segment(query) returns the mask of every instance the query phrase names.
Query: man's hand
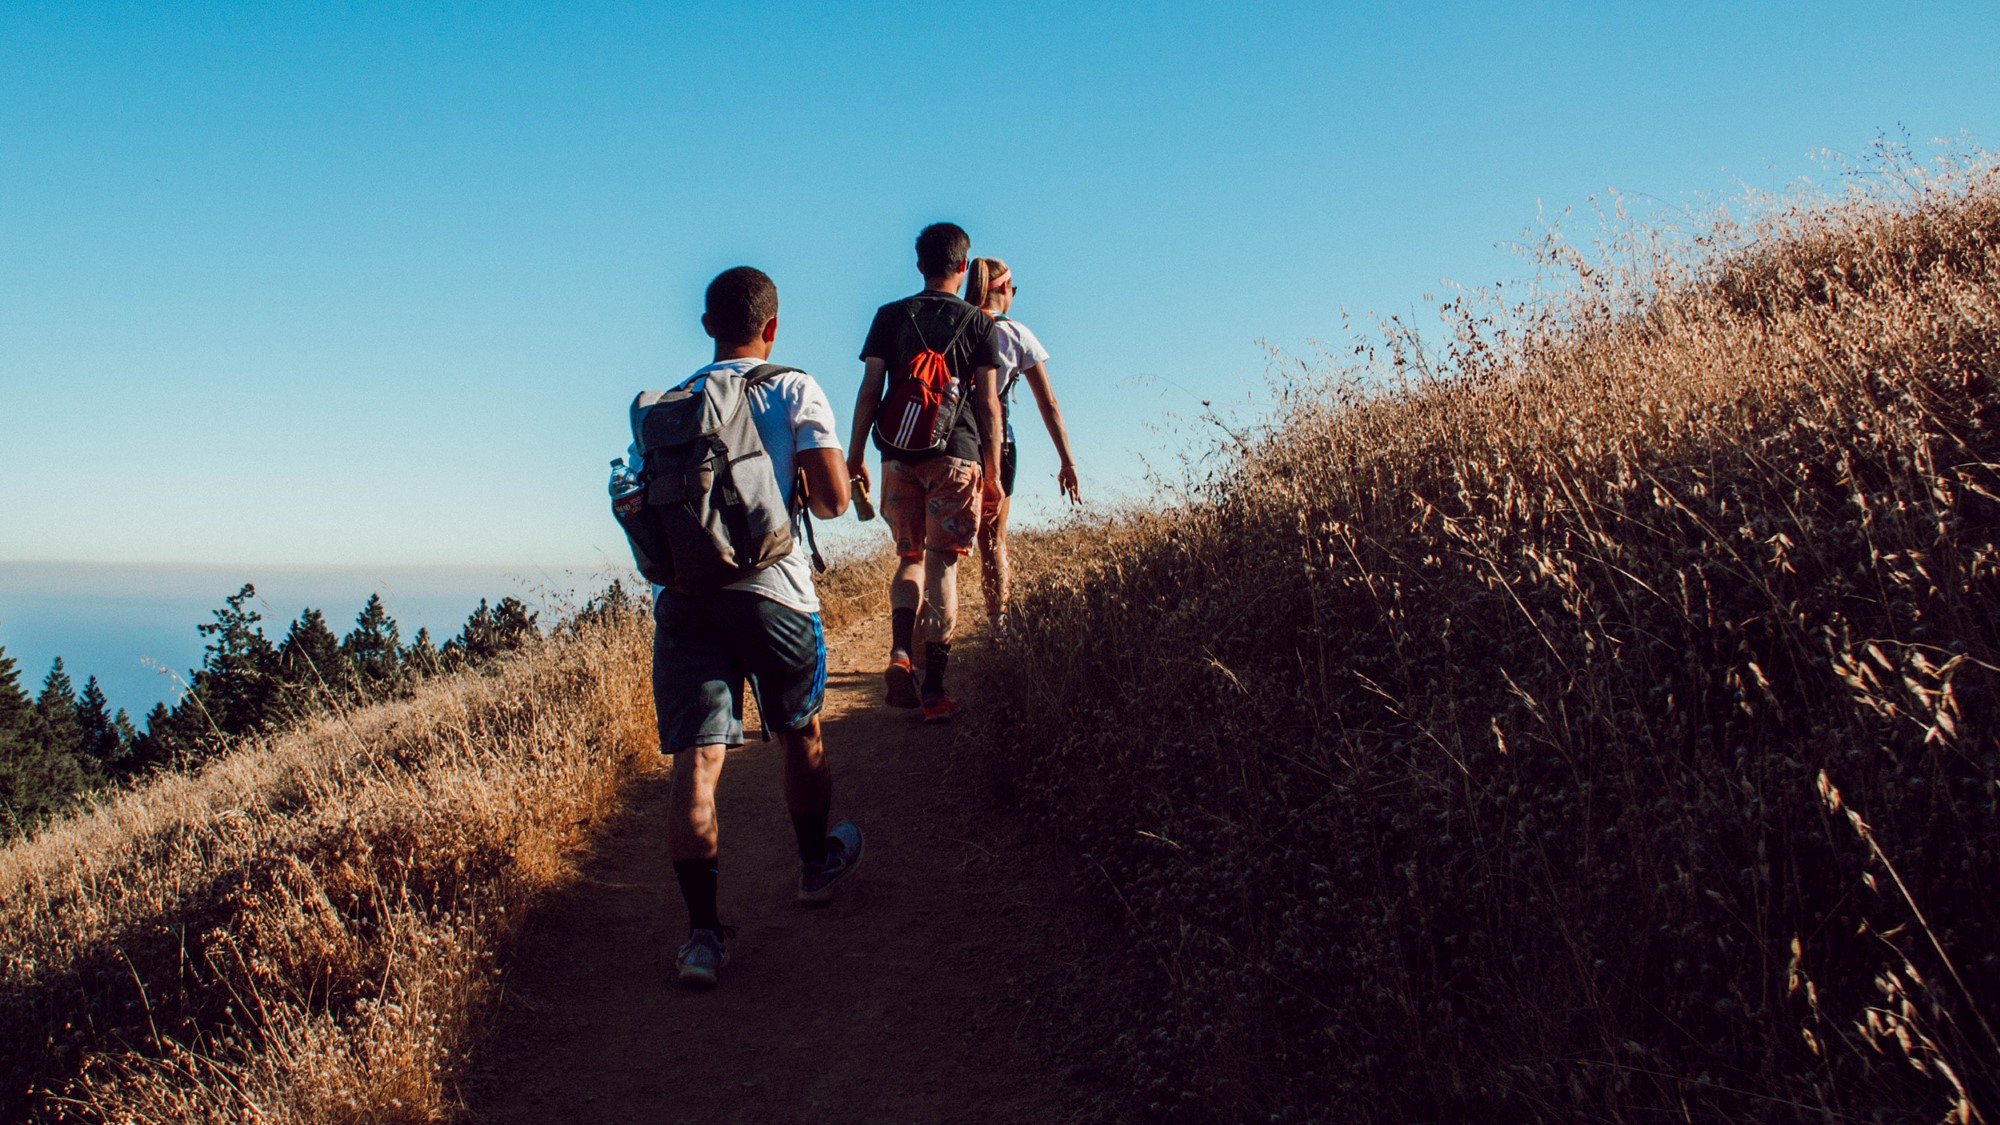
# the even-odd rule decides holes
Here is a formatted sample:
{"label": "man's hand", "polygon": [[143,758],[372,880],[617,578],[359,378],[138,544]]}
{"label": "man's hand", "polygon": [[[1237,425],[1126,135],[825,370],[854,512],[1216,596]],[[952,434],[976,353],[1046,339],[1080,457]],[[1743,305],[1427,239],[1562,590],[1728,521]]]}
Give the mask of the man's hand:
{"label": "man's hand", "polygon": [[996,509],[1004,498],[1004,491],[997,474],[982,474],[981,489],[984,506],[989,509]]}
{"label": "man's hand", "polygon": [[1058,474],[1059,491],[1073,504],[1081,505],[1077,474],[1073,464],[1066,462],[1061,467]]}
{"label": "man's hand", "polygon": [[848,476],[852,481],[859,481],[864,488],[872,489],[872,481],[867,467],[865,447],[858,447],[849,453],[846,464]]}

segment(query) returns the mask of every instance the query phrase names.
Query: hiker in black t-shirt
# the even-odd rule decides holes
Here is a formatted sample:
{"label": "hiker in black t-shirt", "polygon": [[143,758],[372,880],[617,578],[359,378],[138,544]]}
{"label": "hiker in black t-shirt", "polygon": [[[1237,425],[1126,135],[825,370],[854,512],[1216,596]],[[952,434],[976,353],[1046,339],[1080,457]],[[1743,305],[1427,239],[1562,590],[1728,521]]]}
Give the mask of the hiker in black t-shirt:
{"label": "hiker in black t-shirt", "polygon": [[[959,705],[945,690],[945,675],[957,613],[956,566],[976,541],[982,502],[999,503],[1001,415],[997,386],[993,320],[956,296],[965,279],[970,246],[966,232],[952,223],[938,223],[923,229],[916,241],[918,265],[926,283],[922,292],[879,308],[861,354],[866,367],[851,432],[848,471],[865,486],[869,478],[860,434],[871,434],[882,455],[881,509],[895,539],[899,562],[891,585],[892,651],[885,675],[889,705],[921,708],[924,722],[949,722]],[[912,663],[913,636],[921,607],[926,643],[921,690]]]}

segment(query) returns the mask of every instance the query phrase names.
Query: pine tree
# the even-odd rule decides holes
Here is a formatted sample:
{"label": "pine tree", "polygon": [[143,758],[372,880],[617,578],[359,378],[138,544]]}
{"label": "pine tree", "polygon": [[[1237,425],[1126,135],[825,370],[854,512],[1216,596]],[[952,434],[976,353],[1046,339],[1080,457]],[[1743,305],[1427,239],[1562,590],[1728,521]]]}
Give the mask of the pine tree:
{"label": "pine tree", "polygon": [[436,675],[443,670],[442,656],[425,627],[421,627],[401,655],[401,661],[406,673],[413,681],[420,680]]}
{"label": "pine tree", "polygon": [[0,646],[0,739],[20,739],[28,736],[31,729],[33,711],[31,702],[20,686],[16,661],[6,656],[4,646]]}
{"label": "pine tree", "polygon": [[95,676],[84,682],[84,691],[76,699],[76,726],[80,735],[76,744],[87,768],[101,780],[124,773],[124,764],[132,751],[132,741],[123,733],[133,726],[123,710],[114,717]]}
{"label": "pine tree", "polygon": [[[275,650],[258,626],[262,615],[244,607],[255,595],[254,585],[246,584],[237,593],[225,599],[225,607],[214,611],[215,622],[198,626],[199,633],[212,639],[207,647],[203,667],[194,674],[191,690],[174,713],[180,727],[211,731],[214,736],[231,736],[249,732],[266,723],[276,696]],[[213,736],[198,741],[214,742]]]}
{"label": "pine tree", "polygon": [[393,694],[401,685],[400,647],[397,625],[387,613],[378,594],[372,594],[356,619],[355,629],[341,642],[341,649],[351,661],[365,694],[378,698]]}
{"label": "pine tree", "polygon": [[591,597],[582,608],[556,627],[558,633],[574,636],[586,630],[613,622],[624,621],[645,611],[646,603],[621,579],[614,579],[611,585]]}
{"label": "pine tree", "polygon": [[503,597],[494,612],[496,640],[502,651],[511,651],[525,647],[541,639],[537,623],[538,614],[514,597]]}
{"label": "pine tree", "polygon": [[79,730],[79,752],[88,770],[96,774],[99,781],[122,773],[130,753],[129,720],[121,709],[114,718],[95,675],[88,677],[84,690],[77,698],[75,712]]}
{"label": "pine tree", "polygon": [[173,761],[178,751],[191,748],[180,739],[173,712],[165,702],[155,704],[146,717],[144,731],[133,740],[131,756],[128,767],[133,772],[160,767]]}
{"label": "pine tree", "polygon": [[66,672],[62,659],[56,657],[34,704],[36,735],[45,752],[73,758],[82,752],[82,730],[79,722],[78,703],[73,684]]}
{"label": "pine tree", "polygon": [[494,614],[487,601],[482,598],[476,609],[470,614],[460,633],[445,645],[442,654],[447,669],[454,671],[479,665],[492,658],[498,651]]}
{"label": "pine tree", "polygon": [[[50,686],[60,691],[69,685],[58,661],[43,692],[49,703],[48,716],[38,704],[31,704],[20,686],[16,664],[0,647],[0,835],[26,831],[63,808],[85,787],[86,780],[73,753],[52,750],[42,739],[44,726],[53,719],[59,727],[62,710]],[[74,697],[65,697],[73,720]]]}
{"label": "pine tree", "polygon": [[537,622],[538,614],[510,595],[492,607],[484,598],[468,618],[460,634],[445,645],[441,655],[444,668],[452,671],[482,665],[507,653],[538,641],[541,636]]}
{"label": "pine tree", "polygon": [[135,751],[140,735],[125,708],[119,708],[113,719],[113,726],[123,748],[123,752],[118,764],[120,774],[126,774],[133,772],[136,766]]}
{"label": "pine tree", "polygon": [[286,717],[295,718],[353,697],[356,675],[351,661],[319,610],[307,608],[291,626],[277,653],[276,668],[282,687]]}
{"label": "pine tree", "polygon": [[25,803],[29,800],[23,790],[27,783],[25,774],[34,746],[31,733],[32,705],[20,686],[16,662],[5,654],[4,646],[0,646],[0,839],[10,837],[27,827]]}

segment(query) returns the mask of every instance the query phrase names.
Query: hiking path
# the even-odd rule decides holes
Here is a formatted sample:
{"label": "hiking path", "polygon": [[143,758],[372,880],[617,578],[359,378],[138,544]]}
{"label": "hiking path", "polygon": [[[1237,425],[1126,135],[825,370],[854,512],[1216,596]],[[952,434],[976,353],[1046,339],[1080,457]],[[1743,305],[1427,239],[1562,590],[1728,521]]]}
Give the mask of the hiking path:
{"label": "hiking path", "polygon": [[[474,1124],[695,1122],[1074,1122],[1102,1119],[1093,1068],[1069,1056],[1076,1021],[1060,1009],[1084,946],[1072,887],[1047,845],[1015,813],[997,810],[973,747],[974,723],[929,728],[883,705],[879,660],[888,625],[877,617],[830,637],[824,732],[835,779],[834,818],[855,820],[867,836],[864,860],[832,904],[815,910],[794,903],[798,861],[781,791],[778,743],[753,740],[729,754],[718,787],[722,919],[738,929],[717,989],[691,993],[674,985],[674,954],[687,929],[666,850],[667,770],[657,758],[630,784],[624,806],[597,836],[577,881],[538,910],[503,960],[499,1000],[473,1051],[463,1097]],[[954,688],[975,682],[982,641],[974,636],[954,653]]]}

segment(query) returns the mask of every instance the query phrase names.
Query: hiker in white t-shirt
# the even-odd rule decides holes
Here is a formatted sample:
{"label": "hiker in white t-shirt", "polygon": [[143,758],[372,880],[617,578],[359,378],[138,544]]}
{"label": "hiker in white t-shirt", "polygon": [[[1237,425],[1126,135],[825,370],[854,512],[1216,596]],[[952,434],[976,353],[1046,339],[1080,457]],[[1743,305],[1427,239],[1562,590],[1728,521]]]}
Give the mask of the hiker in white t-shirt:
{"label": "hiker in white t-shirt", "polygon": [[[801,862],[797,900],[823,904],[860,861],[863,841],[859,829],[847,821],[829,827],[833,779],[823,746],[819,716],[826,682],[826,648],[808,551],[800,544],[795,516],[792,551],[774,563],[717,589],[696,592],[657,587],[652,682],[661,751],[673,758],[667,840],[674,873],[689,914],[690,936],[676,954],[677,977],[686,986],[712,986],[727,957],[731,928],[720,923],[718,903],[718,831],[714,794],[727,749],[744,744],[743,684],[753,687],[763,727],[781,744],[783,787]],[[747,465],[768,464],[786,509],[832,518],[847,509],[849,479],[831,405],[815,380],[804,372],[768,363],[777,329],[777,290],[767,275],[749,266],[721,273],[708,287],[702,325],[714,341],[713,362],[694,372],[680,387],[736,376],[748,380],[744,395],[764,453]],[[643,451],[633,447],[630,466],[644,475]]]}
{"label": "hiker in white t-shirt", "polygon": [[1007,317],[1017,290],[1009,267],[998,258],[975,258],[968,266],[965,299],[995,319],[994,345],[999,358],[998,372],[1003,422],[1000,495],[985,497],[978,535],[982,569],[982,585],[988,614],[997,633],[1005,630],[1010,596],[1010,578],[1005,531],[1017,464],[1016,436],[1011,421],[1011,404],[1020,383],[1026,381],[1061,461],[1057,477],[1058,489],[1071,503],[1080,503],[1077,473],[1066,431],[1045,364],[1050,356],[1028,326]]}

